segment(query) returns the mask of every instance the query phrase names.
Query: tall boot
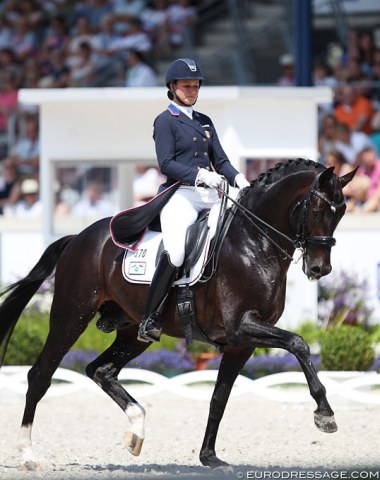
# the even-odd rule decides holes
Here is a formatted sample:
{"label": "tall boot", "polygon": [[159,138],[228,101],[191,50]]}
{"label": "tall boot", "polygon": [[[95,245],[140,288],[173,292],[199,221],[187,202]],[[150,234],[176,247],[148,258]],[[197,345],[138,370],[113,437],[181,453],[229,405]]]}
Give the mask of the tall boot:
{"label": "tall boot", "polygon": [[138,336],[138,340],[148,342],[155,342],[160,340],[162,329],[157,323],[163,308],[176,274],[178,268],[171,264],[169,255],[167,251],[164,251],[160,258],[154,274],[148,294],[144,315],[139,328]]}

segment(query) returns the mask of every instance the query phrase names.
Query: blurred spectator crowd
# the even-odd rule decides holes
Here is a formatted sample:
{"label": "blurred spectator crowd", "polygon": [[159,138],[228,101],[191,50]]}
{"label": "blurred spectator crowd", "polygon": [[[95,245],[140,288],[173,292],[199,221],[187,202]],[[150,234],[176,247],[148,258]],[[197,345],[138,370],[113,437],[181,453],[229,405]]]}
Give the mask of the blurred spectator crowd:
{"label": "blurred spectator crowd", "polygon": [[[199,0],[6,0],[0,3],[0,214],[10,211],[25,215],[40,214],[41,206],[31,207],[39,202],[39,119],[37,107],[18,103],[19,88],[50,88],[119,86],[132,87],[159,85],[155,66],[158,61],[173,59],[189,33],[197,24]],[[336,45],[328,47],[326,57],[314,64],[313,75],[314,86],[330,86],[334,92],[334,102],[319,106],[319,122],[318,143],[319,161],[327,166],[333,166],[340,176],[358,166],[358,172],[354,180],[347,187],[348,211],[379,211],[380,204],[380,45],[375,43],[373,32],[350,29],[348,34],[346,51]],[[112,181],[86,171],[87,184],[79,186],[77,174],[74,181],[66,182],[65,175],[57,179],[57,213],[61,214],[90,212],[96,214],[94,204],[98,205],[98,216],[115,214],[113,205],[107,205],[104,193],[112,194]],[[156,169],[136,170],[136,192],[147,190],[147,184],[156,178],[150,193],[136,193],[136,202],[145,201],[153,196],[158,184],[162,179]],[[280,58],[281,75],[278,81],[279,86],[291,86],[295,84],[295,68],[293,55],[287,54]]]}
{"label": "blurred spectator crowd", "polygon": [[345,189],[348,211],[355,212],[372,212],[380,210],[380,44],[375,43],[373,31],[357,31],[352,29],[348,31],[347,50],[344,52],[336,47],[329,50],[326,62],[318,62],[314,69],[314,84],[331,86],[334,93],[334,100],[332,104],[321,105],[319,109],[319,132],[318,141],[319,161],[327,166],[334,166],[337,173],[341,175],[357,167],[358,171],[354,179]]}
{"label": "blurred spectator crowd", "polygon": [[[6,0],[0,3],[0,159],[1,163],[0,188],[0,213],[6,211],[6,206],[11,207],[22,201],[24,214],[28,209],[24,199],[38,199],[39,163],[39,144],[38,111],[35,107],[23,105],[18,102],[18,89],[24,88],[109,87],[116,86],[137,87],[158,85],[157,74],[155,67],[156,61],[173,59],[176,49],[182,46],[185,36],[195,25],[197,18],[197,0]],[[94,185],[89,174],[90,188],[82,187],[82,211],[77,206],[73,212],[84,212],[88,193],[93,197],[107,186]],[[98,215],[106,214],[104,207]],[[22,210],[14,208],[8,208],[14,212]],[[96,213],[88,206],[88,212]],[[41,211],[30,207],[29,211]]]}
{"label": "blurred spectator crowd", "polygon": [[[330,44],[324,59],[316,61],[313,71],[313,82],[315,86],[327,86],[332,88],[334,93],[334,102],[319,106],[319,118],[318,145],[319,161],[327,166],[333,166],[337,175],[342,175],[357,167],[358,171],[354,179],[345,189],[347,200],[347,212],[372,212],[380,210],[380,43],[376,45],[374,32],[349,29],[347,37],[347,48],[344,50],[337,45]],[[277,82],[279,86],[294,86],[296,81],[294,57],[288,53],[281,56],[279,60],[281,72]]]}

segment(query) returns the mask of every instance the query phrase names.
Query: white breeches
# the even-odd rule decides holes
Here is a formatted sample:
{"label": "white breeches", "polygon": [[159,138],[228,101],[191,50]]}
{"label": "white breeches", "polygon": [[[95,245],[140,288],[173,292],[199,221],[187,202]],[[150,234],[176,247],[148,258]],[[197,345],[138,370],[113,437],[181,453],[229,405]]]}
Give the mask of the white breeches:
{"label": "white breeches", "polygon": [[200,211],[206,209],[210,209],[215,204],[220,202],[217,191],[214,189],[200,187],[184,186],[180,186],[163,208],[160,215],[161,224],[164,248],[169,254],[171,263],[176,267],[180,267],[184,261],[185,249],[185,243],[187,227],[195,222]]}

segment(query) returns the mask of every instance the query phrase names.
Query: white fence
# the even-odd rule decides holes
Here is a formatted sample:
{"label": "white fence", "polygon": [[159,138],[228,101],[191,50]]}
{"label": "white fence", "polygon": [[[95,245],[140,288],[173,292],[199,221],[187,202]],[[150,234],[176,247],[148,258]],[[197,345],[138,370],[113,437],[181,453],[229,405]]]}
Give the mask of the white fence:
{"label": "white fence", "polygon": [[[127,389],[135,398],[141,398],[164,392],[169,392],[182,396],[199,400],[210,400],[217,375],[217,370],[204,370],[191,372],[168,378],[157,373],[141,369],[133,369],[125,368],[120,372],[119,379],[122,383],[128,382]],[[232,392],[232,396],[237,396],[245,394],[253,394],[268,399],[285,403],[300,403],[312,401],[304,375],[300,372],[285,372],[266,376],[253,380],[240,375],[237,379]],[[327,391],[329,398],[336,396],[346,400],[365,404],[380,405],[380,374],[373,372],[329,372],[325,371],[318,374]],[[48,397],[56,397],[86,391],[106,395],[93,381],[81,374],[67,369],[58,368],[53,378],[53,382],[47,394]],[[31,366],[7,366],[0,371],[0,391],[9,391],[22,394],[26,394],[27,384],[27,373]]]}

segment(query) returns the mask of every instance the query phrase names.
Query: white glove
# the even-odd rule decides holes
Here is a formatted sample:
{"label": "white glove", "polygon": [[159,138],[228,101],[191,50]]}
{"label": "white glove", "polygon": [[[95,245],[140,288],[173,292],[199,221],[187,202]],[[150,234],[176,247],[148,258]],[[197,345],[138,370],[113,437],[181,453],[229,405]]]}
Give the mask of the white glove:
{"label": "white glove", "polygon": [[215,172],[202,168],[200,168],[198,174],[196,178],[195,185],[202,183],[206,185],[210,188],[215,188],[221,185],[224,180],[223,177]]}
{"label": "white glove", "polygon": [[238,173],[240,174],[237,174],[234,181],[237,188],[238,187],[240,190],[251,185],[245,177],[243,173]]}

